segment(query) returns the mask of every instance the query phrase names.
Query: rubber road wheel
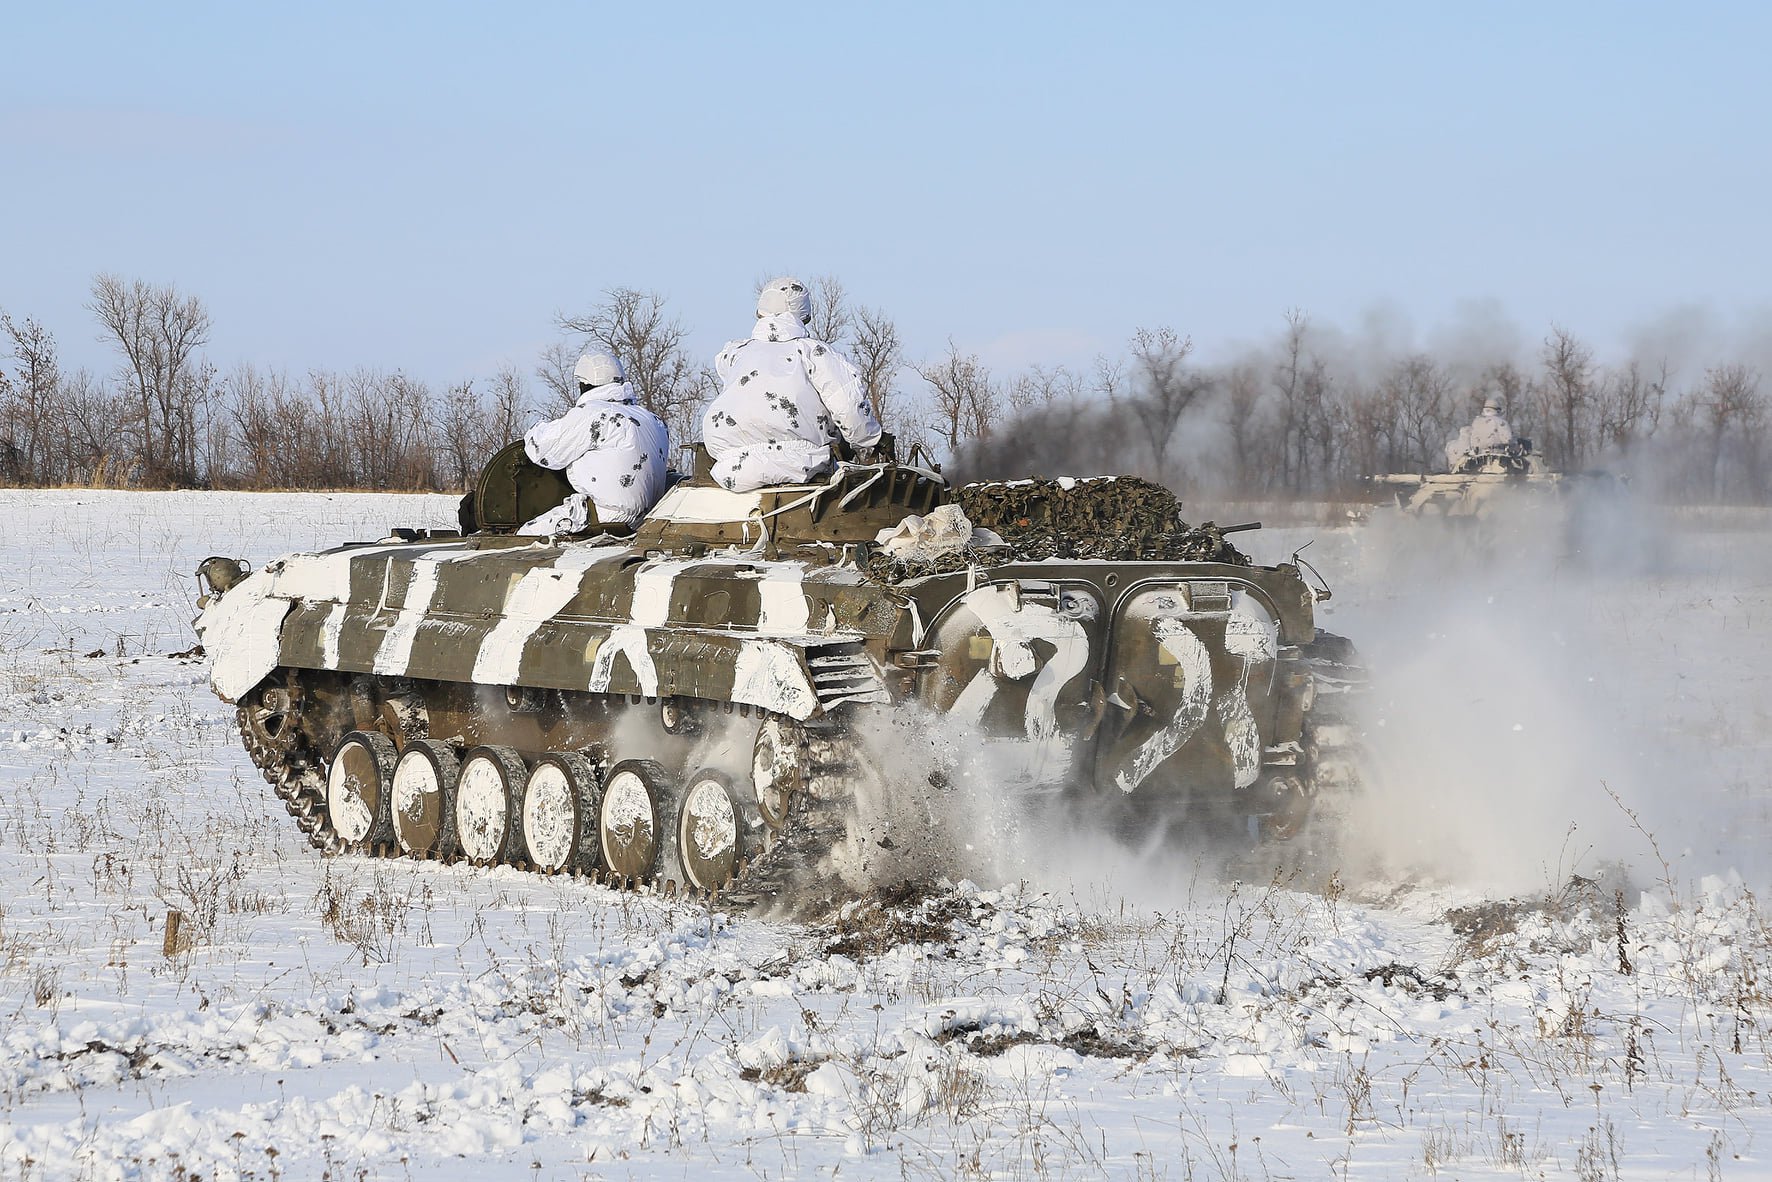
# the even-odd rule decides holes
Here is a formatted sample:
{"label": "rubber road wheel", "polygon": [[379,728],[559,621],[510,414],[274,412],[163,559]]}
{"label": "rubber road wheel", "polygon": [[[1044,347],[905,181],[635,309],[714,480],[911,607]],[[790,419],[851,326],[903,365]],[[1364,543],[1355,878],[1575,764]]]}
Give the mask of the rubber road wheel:
{"label": "rubber road wheel", "polygon": [[520,811],[528,774],[523,758],[511,747],[482,746],[470,750],[463,759],[456,785],[454,805],[456,835],[461,854],[476,866],[487,866],[518,861],[523,855]]}
{"label": "rubber road wheel", "polygon": [[456,852],[457,840],[454,800],[460,765],[453,748],[447,743],[430,739],[411,740],[395,766],[392,782],[392,819],[395,836],[403,853],[417,857],[450,857]]}
{"label": "rubber road wheel", "polygon": [[522,801],[521,826],[526,858],[538,870],[548,873],[561,872],[588,873],[598,868],[600,849],[597,832],[601,785],[595,765],[583,755],[571,752],[552,752],[540,758],[530,770]]}
{"label": "rubber road wheel", "polygon": [[671,796],[671,778],[662,766],[651,760],[626,760],[614,765],[606,779],[598,811],[598,837],[604,868],[622,882],[643,882],[652,880],[658,873],[665,804]]}
{"label": "rubber road wheel", "polygon": [[325,795],[328,817],[345,850],[374,849],[392,841],[391,794],[388,790],[396,760],[394,744],[379,732],[355,731],[347,733],[339,742],[328,769]]}
{"label": "rubber road wheel", "polygon": [[728,774],[712,769],[705,769],[692,775],[677,800],[669,830],[676,845],[677,862],[688,886],[708,893],[718,890],[734,877],[742,861],[752,856],[762,822],[757,809]]}

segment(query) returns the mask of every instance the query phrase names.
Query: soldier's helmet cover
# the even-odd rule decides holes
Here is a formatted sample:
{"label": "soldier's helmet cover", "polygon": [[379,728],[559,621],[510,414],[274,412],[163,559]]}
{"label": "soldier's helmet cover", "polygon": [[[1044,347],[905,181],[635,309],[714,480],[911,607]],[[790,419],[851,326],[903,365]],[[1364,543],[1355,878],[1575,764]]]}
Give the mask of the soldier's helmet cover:
{"label": "soldier's helmet cover", "polygon": [[1485,400],[1483,407],[1484,412],[1493,411],[1500,414],[1504,409],[1504,404],[1503,400],[1499,395],[1491,394]]}
{"label": "soldier's helmet cover", "polygon": [[798,279],[791,277],[779,277],[764,284],[757,298],[756,314],[759,319],[775,315],[790,314],[803,324],[809,322],[811,317],[809,290]]}
{"label": "soldier's helmet cover", "polygon": [[623,381],[626,375],[620,361],[612,353],[599,349],[593,349],[585,352],[578,360],[574,368],[574,376],[583,386],[596,387]]}

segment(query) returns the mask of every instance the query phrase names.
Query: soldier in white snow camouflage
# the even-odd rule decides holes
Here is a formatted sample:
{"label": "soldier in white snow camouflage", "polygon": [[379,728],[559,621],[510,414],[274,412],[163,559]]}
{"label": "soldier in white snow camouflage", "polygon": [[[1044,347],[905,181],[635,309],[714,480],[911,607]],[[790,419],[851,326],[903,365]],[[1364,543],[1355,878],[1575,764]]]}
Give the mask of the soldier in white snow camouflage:
{"label": "soldier in white snow camouflage", "polygon": [[594,506],[597,523],[630,525],[642,518],[663,493],[667,478],[668,430],[657,416],[640,406],[618,359],[608,352],[593,349],[580,357],[574,372],[581,393],[576,405],[561,417],[535,425],[524,436],[525,450],[530,460],[543,467],[564,471],[576,494],[563,505],[526,525],[522,532],[544,534],[578,532],[588,525],[587,504]]}
{"label": "soldier in white snow camouflage", "polygon": [[757,322],[749,339],[729,343],[718,355],[715,368],[723,390],[703,415],[703,437],[712,459],[714,480],[729,491],[748,491],[774,484],[802,483],[830,470],[833,445],[841,441],[856,449],[870,449],[878,443],[883,431],[866,397],[858,371],[831,345],[809,337],[810,303],[806,287],[794,278],[779,278],[765,285],[757,300]]}

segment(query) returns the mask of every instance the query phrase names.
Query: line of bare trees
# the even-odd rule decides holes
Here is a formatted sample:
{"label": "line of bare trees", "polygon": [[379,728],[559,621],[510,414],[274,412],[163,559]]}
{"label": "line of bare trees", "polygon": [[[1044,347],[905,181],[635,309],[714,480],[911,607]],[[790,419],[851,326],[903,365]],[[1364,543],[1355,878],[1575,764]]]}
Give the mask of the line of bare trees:
{"label": "line of bare trees", "polygon": [[1009,408],[955,449],[966,474],[996,478],[1038,470],[1127,471],[1155,478],[1186,494],[1289,499],[1355,494],[1365,474],[1444,470],[1446,442],[1493,396],[1500,396],[1518,433],[1529,436],[1553,467],[1567,472],[1599,468],[1634,477],[1649,494],[1680,501],[1766,502],[1772,499],[1772,404],[1758,369],[1736,360],[1707,366],[1683,380],[1665,362],[1601,364],[1590,346],[1566,328],[1552,327],[1529,365],[1504,356],[1476,364],[1416,352],[1354,361],[1320,345],[1307,316],[1294,311],[1276,341],[1231,364],[1196,365],[1191,340],[1168,329],[1138,330],[1121,359],[1100,359],[1091,375],[1036,370],[999,380],[953,349],[930,377],[966,373],[972,405]]}
{"label": "line of bare trees", "polygon": [[[1275,340],[1226,364],[1200,364],[1190,338],[1169,327],[1139,328],[1119,356],[1100,357],[1087,372],[1041,364],[1002,374],[953,342],[931,360],[910,357],[889,314],[853,302],[838,278],[812,279],[813,335],[836,344],[855,362],[872,405],[906,448],[918,442],[967,477],[1119,471],[1153,476],[1186,494],[1295,499],[1343,495],[1368,473],[1434,470],[1448,440],[1491,394],[1503,397],[1516,429],[1532,436],[1553,466],[1569,471],[1599,465],[1646,478],[1651,491],[1679,500],[1772,500],[1772,432],[1760,372],[1743,362],[1725,361],[1688,375],[1637,360],[1605,365],[1575,333],[1553,326],[1533,358],[1450,359],[1419,351],[1355,358],[1299,311],[1289,314]],[[212,321],[202,302],[173,288],[103,274],[94,279],[88,309],[118,363],[110,374],[62,368],[54,336],[37,320],[0,313],[0,484],[168,487],[460,489],[494,449],[577,399],[571,367],[583,346],[594,342],[620,355],[642,403],[663,417],[679,442],[697,437],[700,412],[719,387],[711,366],[688,347],[689,332],[658,293],[617,287],[586,311],[559,316],[560,337],[527,373],[515,367],[438,388],[397,370],[278,372],[243,363],[220,372],[204,358]]]}

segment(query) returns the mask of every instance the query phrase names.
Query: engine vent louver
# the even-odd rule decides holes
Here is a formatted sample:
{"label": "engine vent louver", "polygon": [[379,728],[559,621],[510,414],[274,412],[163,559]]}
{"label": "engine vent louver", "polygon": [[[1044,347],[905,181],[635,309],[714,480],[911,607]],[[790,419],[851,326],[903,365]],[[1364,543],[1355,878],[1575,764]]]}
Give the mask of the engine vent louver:
{"label": "engine vent louver", "polygon": [[819,645],[807,650],[807,657],[817,697],[822,709],[829,710],[839,705],[852,702],[872,704],[890,703],[891,699],[872,660],[860,645],[850,644]]}

